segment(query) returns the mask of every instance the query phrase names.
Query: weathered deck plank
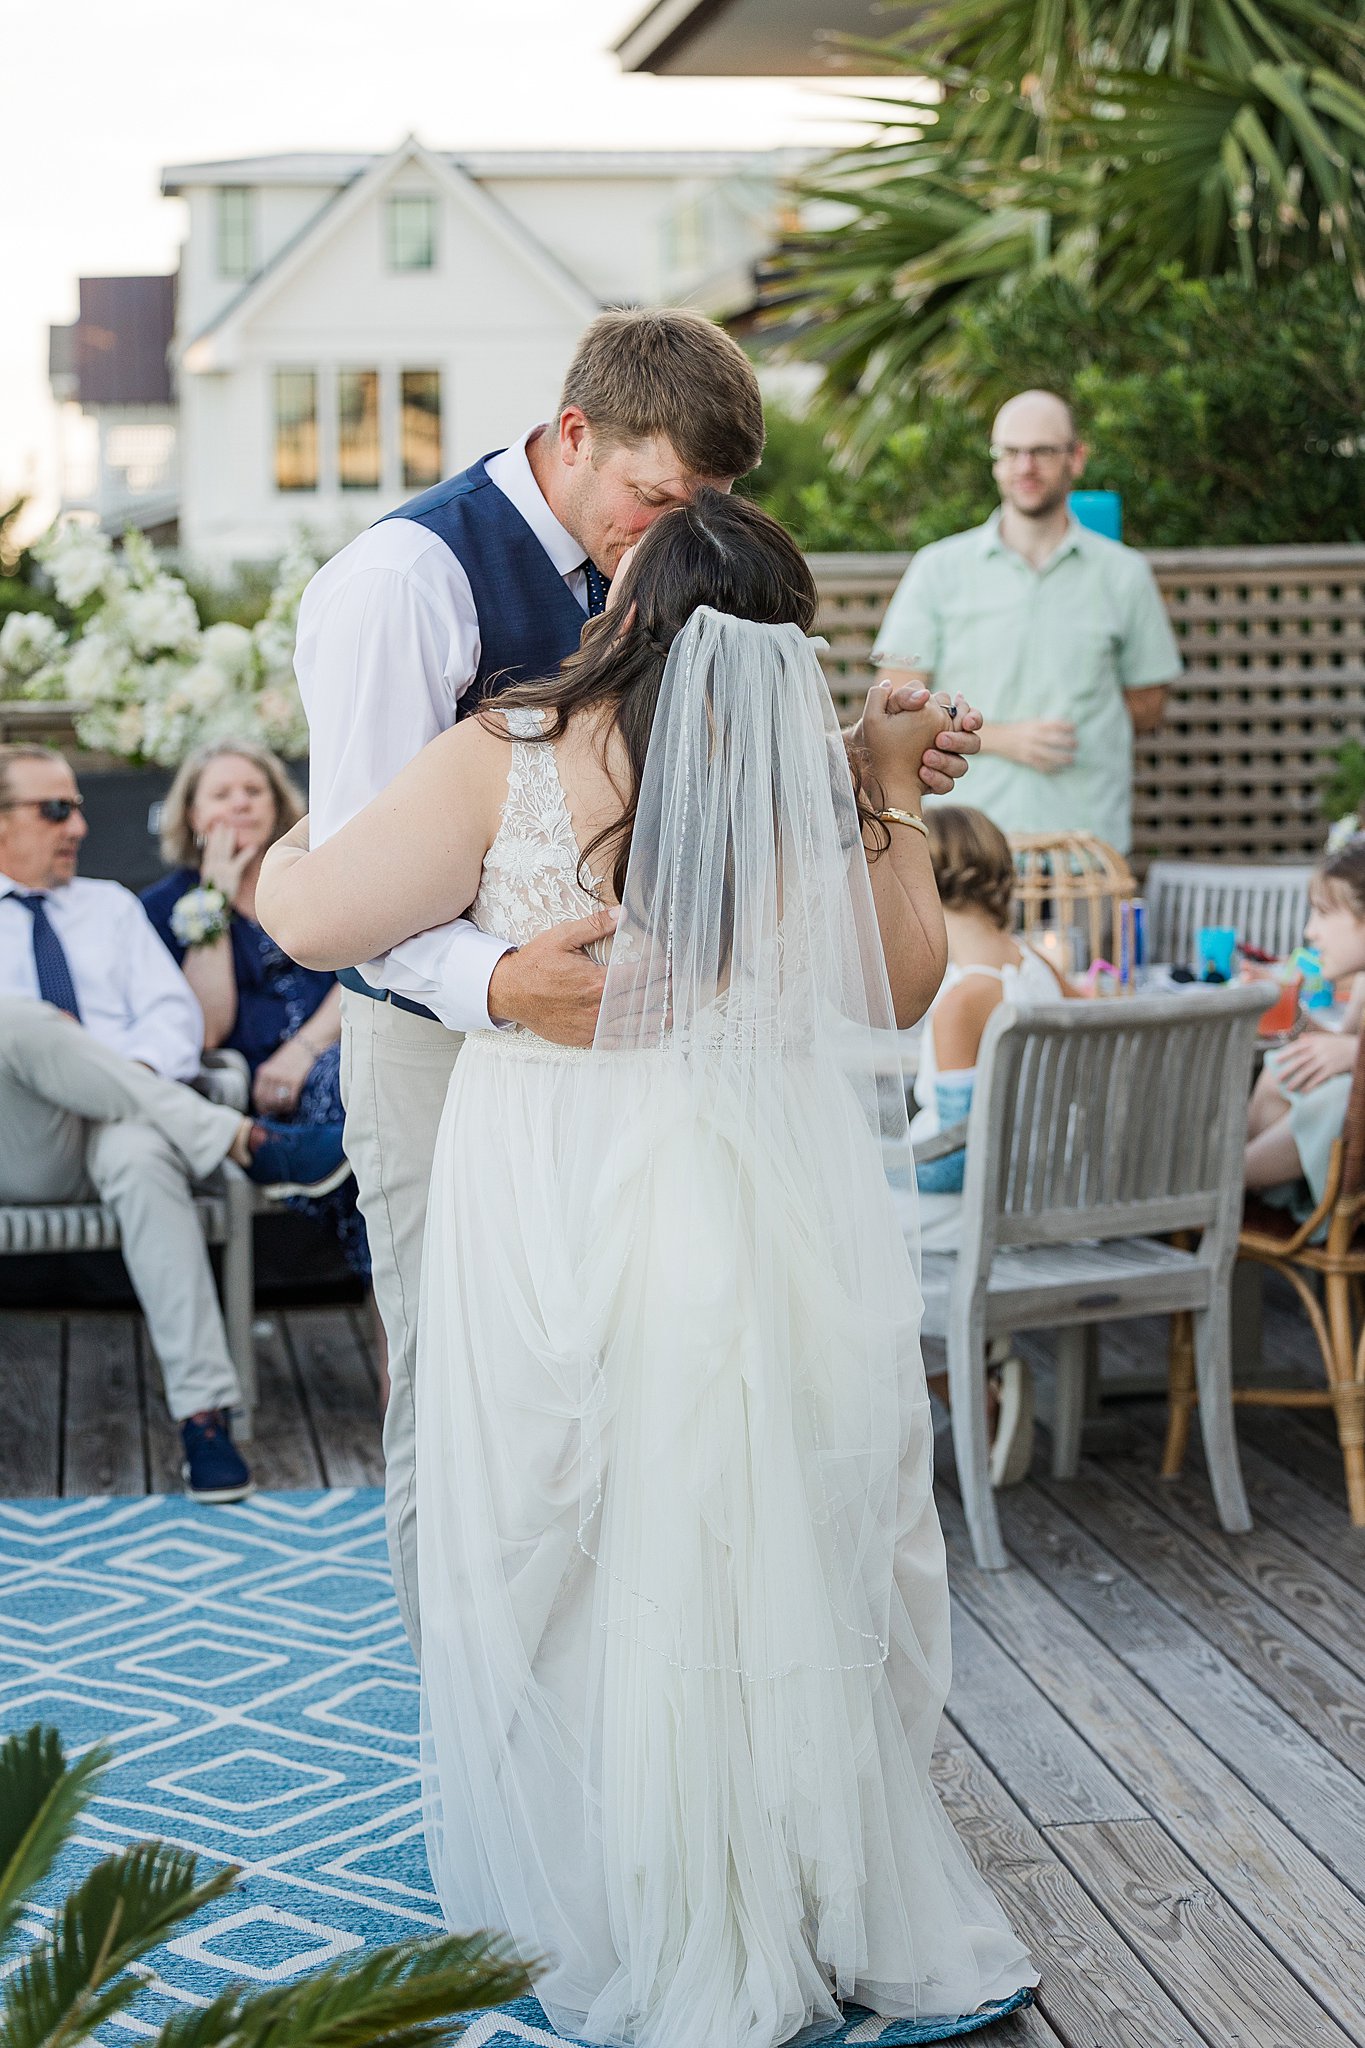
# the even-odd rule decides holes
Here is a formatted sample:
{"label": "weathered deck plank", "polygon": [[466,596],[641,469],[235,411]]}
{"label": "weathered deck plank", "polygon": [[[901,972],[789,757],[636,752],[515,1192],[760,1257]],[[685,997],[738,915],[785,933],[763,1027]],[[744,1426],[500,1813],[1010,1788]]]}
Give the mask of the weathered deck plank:
{"label": "weathered deck plank", "polygon": [[1103,1820],[1147,1819],[1149,1810],[1128,1790],[1095,1749],[1078,1735],[1019,1665],[959,1601],[952,1616],[953,1684],[947,1710],[953,1722],[1007,1784],[1036,1826],[1066,1825]]}
{"label": "weathered deck plank", "polygon": [[1247,1790],[1354,1889],[1365,1869],[1365,1830],[1358,1779],[1200,1633],[1197,1627],[1160,1599],[1143,1580],[1146,1560],[1135,1550],[1122,1560],[1055,1508],[1036,1485],[1013,1492],[1001,1505],[1007,1547],[1030,1567],[1052,1592],[1245,1786]]}
{"label": "weathered deck plank", "polygon": [[1157,1983],[1141,1956],[1114,1927],[966,1739],[946,1731],[934,1755],[934,1776],[948,1813],[1043,1975],[1038,1999],[1045,2018],[1069,2048],[1197,2048],[1205,2048],[1204,2040]]}
{"label": "weathered deck plank", "polygon": [[1358,1778],[1365,1778],[1365,1705],[1357,1677],[1199,1546],[1178,1534],[1169,1523],[1093,1462],[1084,1461],[1077,1480],[1060,1483],[1044,1478],[1037,1483],[1046,1497],[1105,1546],[1115,1560],[1141,1554],[1143,1582],[1169,1610],[1192,1625],[1204,1639]]}
{"label": "weathered deck plank", "polygon": [[1197,2027],[1210,2048],[1345,2048],[1354,2042],[1281,1964],[1154,1822],[1093,1822],[1046,1831],[1045,1838],[1110,1922],[1121,1926],[1151,1973]]}
{"label": "weathered deck plank", "polygon": [[61,1423],[64,1392],[66,1330],[63,1318],[55,1315],[24,1313],[0,1316],[0,1385],[3,1389],[4,1427],[0,1429],[0,1497],[59,1495],[61,1475]]}
{"label": "weathered deck plank", "polygon": [[63,1496],[140,1493],[148,1489],[147,1466],[141,1411],[135,1320],[131,1314],[72,1317],[68,1325],[67,1370],[61,1483]]}
{"label": "weathered deck plank", "polygon": [[377,1432],[378,1411],[376,1382],[369,1361],[362,1352],[355,1322],[344,1307],[285,1312],[279,1319],[291,1355],[295,1378],[305,1398],[325,1483],[334,1486],[363,1486],[383,1484],[383,1460]]}
{"label": "weathered deck plank", "polygon": [[[1365,1987],[1365,1931],[1354,1892],[1181,1720],[1174,1702],[1157,1697],[1025,1564],[1003,1574],[981,1572],[974,1566],[956,1498],[943,1497],[942,1508],[957,1609],[970,1615],[1004,1658],[1093,1749],[1132,1797],[1136,1810],[1160,1820],[1174,1841],[1349,2032],[1358,2023]],[[1034,1804],[1035,1788],[1004,1770],[1012,1789],[1036,1824],[1044,1822],[1048,1807]],[[1005,1756],[1013,1737],[978,1724],[974,1735],[988,1757]],[[1357,1873],[1365,1866],[1365,1831],[1348,1819],[1344,1854],[1355,1844]],[[1322,1941],[1322,1928],[1340,1930],[1330,1953]]]}
{"label": "weathered deck plank", "polygon": [[[1147,1461],[1122,1458],[1104,1461],[1106,1474],[1121,1479],[1124,1485],[1293,1624],[1358,1676],[1365,1679],[1365,1595],[1294,1535],[1289,1535],[1262,1517],[1245,1536],[1229,1536],[1219,1525],[1206,1481],[1186,1474],[1176,1481],[1163,1481]],[[1365,1563],[1365,1532],[1355,1530],[1356,1545]]]}

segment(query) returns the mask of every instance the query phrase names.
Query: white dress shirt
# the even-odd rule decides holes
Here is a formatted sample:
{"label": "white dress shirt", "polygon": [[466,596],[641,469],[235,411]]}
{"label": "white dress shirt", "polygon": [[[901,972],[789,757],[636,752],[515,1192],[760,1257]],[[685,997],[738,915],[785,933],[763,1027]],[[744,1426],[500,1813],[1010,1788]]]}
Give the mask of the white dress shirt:
{"label": "white dress shirt", "polygon": [[[194,993],[133,894],[111,880],[78,878],[44,893],[46,913],[66,955],[84,1026],[105,1045],[167,1078],[190,1082],[199,1071],[204,1035],[203,1016]],[[33,947],[34,914],[13,897],[33,892],[0,872],[0,995],[38,1000],[39,990]]]}
{"label": "white dress shirt", "polygon": [[[458,700],[474,679],[481,653],[479,623],[467,574],[444,540],[412,520],[386,519],[362,534],[320,569],[308,585],[301,603],[294,665],[310,729],[310,840],[318,846],[358,812],[429,742],[455,722]],[[489,1028],[488,987],[494,967],[509,945],[462,918],[410,938],[360,969],[371,984],[422,1002],[454,1031]],[[588,599],[583,550],[556,518],[536,483],[525,449],[537,427],[488,462],[488,475],[523,517],[586,614]]]}

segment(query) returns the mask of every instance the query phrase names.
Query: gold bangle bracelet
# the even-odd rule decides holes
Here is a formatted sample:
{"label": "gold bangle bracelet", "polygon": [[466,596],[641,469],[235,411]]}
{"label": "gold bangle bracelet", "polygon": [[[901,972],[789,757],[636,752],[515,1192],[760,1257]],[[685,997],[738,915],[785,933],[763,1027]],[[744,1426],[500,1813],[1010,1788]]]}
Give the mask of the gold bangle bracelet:
{"label": "gold bangle bracelet", "polygon": [[922,818],[903,809],[889,808],[877,812],[875,816],[881,823],[896,823],[911,827],[928,836],[928,826]]}

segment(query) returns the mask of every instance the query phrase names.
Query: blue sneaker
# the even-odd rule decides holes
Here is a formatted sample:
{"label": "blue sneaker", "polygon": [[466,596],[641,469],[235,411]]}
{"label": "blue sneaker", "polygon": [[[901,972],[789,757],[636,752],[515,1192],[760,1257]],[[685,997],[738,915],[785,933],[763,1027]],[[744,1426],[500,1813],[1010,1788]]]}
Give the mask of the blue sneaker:
{"label": "blue sneaker", "polygon": [[231,1503],[246,1498],[255,1491],[250,1471],[231,1438],[227,1411],[219,1409],[186,1419],[180,1426],[185,1456],[182,1472],[189,1497],[211,1504]]}
{"label": "blue sneaker", "polygon": [[254,1152],[248,1170],[250,1178],[279,1198],[302,1196],[316,1198],[327,1194],[349,1177],[351,1169],[342,1149],[340,1125],[299,1125],[258,1117],[254,1128],[266,1132],[266,1141]]}

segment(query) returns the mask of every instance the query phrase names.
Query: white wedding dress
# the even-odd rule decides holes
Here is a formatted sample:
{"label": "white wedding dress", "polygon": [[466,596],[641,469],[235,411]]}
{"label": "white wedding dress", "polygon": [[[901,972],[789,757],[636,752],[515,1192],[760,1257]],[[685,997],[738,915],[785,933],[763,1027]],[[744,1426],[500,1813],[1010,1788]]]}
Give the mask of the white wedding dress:
{"label": "white wedding dress", "polygon": [[[772,990],[759,987],[736,838],[726,854],[722,964],[686,1018],[680,901],[667,901],[669,1002],[657,1002],[659,959],[618,974],[625,948],[648,954],[648,917],[619,929],[598,1048],[567,1051],[518,1030],[470,1035],[455,1068],[436,1149],[425,1250],[417,1392],[424,1791],[431,1870],[452,1929],[499,1928],[548,1965],[536,1988],[554,2027],[570,2038],[648,2048],[768,2048],[834,2031],[842,1998],[915,2019],[969,2014],[1038,1980],[939,1806],[928,1769],[950,1673],[944,1549],[931,1494],[931,1423],[918,1342],[919,1289],[856,1085],[844,1017],[825,1052],[808,986],[817,922],[793,937],[792,888],[811,849],[789,841],[763,895],[775,939]],[[513,740],[506,807],[471,914],[481,927],[519,943],[598,907],[577,883],[578,849],[551,745]],[[811,695],[815,719],[758,807],[767,831],[801,761],[817,761],[815,809],[829,809],[831,719]],[[642,835],[677,833],[667,794],[652,810],[648,769],[636,829],[644,883],[669,893]],[[865,874],[841,813],[840,874],[858,872],[857,919],[871,914]],[[701,778],[714,770],[719,697],[708,679]],[[801,665],[796,629],[747,628],[777,636],[781,663]],[[799,986],[804,1006],[794,1051],[781,992]],[[538,713],[512,711],[513,733],[536,731]]]}

